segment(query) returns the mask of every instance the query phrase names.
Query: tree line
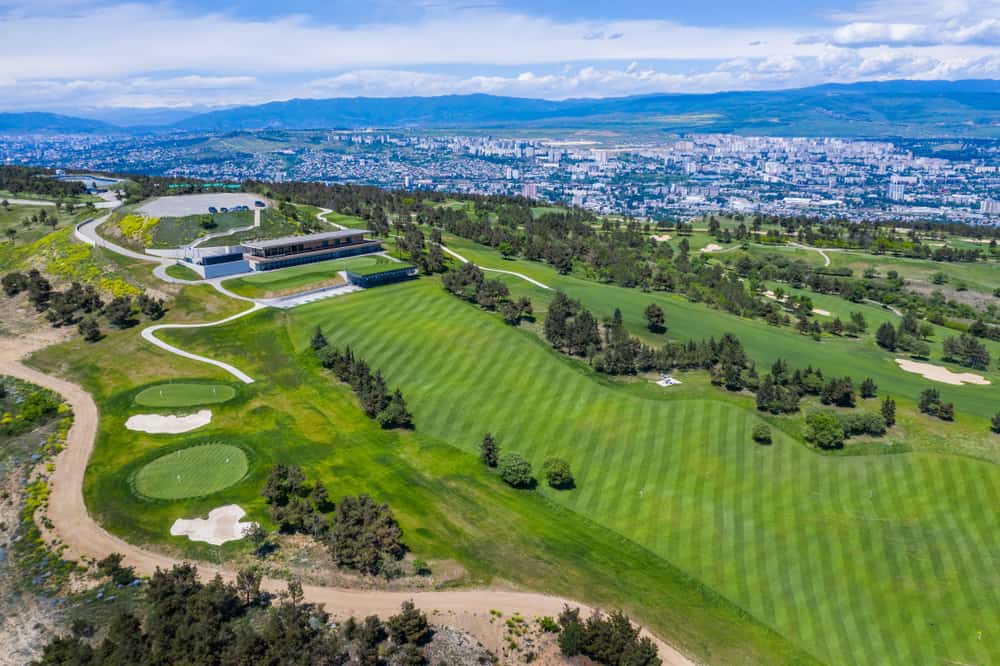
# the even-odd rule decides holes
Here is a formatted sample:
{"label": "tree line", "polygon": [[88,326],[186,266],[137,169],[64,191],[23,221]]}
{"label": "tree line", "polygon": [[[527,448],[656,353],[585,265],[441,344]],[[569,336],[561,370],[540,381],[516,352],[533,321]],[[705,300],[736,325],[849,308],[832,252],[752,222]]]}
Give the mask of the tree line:
{"label": "tree line", "polygon": [[55,178],[53,170],[44,168],[8,165],[0,166],[0,189],[14,193],[22,193],[33,194],[56,199],[84,195],[87,191],[83,183],[76,181],[66,181]]}
{"label": "tree line", "polygon": [[384,429],[413,427],[413,418],[399,389],[390,392],[380,370],[372,371],[366,361],[356,357],[349,345],[343,350],[338,350],[330,345],[318,326],[311,342],[311,346],[322,366],[332,371],[339,380],[348,384],[359,399],[361,407],[367,416],[373,419]]}
{"label": "tree line", "polygon": [[320,605],[304,603],[301,584],[291,580],[286,591],[275,597],[261,590],[262,576],[258,568],[241,569],[235,583],[226,583],[218,576],[203,584],[194,565],[181,563],[166,571],[158,569],[145,586],[145,592],[133,610],[119,610],[111,618],[76,621],[68,635],[50,638],[35,666],[156,666],[164,664],[197,664],[205,666],[312,664],[414,665],[427,663],[426,648],[434,633],[425,615],[410,602],[403,602],[400,612],[384,622],[374,615],[359,620],[353,617],[335,624]]}
{"label": "tree line", "polygon": [[[336,503],[331,500],[325,487],[320,480],[307,481],[301,467],[278,463],[271,469],[261,493],[267,504],[272,520],[282,534],[307,534],[325,544],[337,565],[368,575],[392,578],[402,574],[397,563],[407,551],[402,539],[403,534],[388,504],[378,504],[367,494],[343,497]],[[250,536],[259,557],[270,551],[266,536],[258,531]]]}

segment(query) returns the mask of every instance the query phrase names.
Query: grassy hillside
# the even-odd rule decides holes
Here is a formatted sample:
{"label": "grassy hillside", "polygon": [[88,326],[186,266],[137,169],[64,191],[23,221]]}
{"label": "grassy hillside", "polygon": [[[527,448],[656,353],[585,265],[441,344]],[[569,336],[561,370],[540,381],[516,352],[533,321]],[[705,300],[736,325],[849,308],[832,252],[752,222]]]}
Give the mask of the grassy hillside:
{"label": "grassy hillside", "polygon": [[[548,265],[522,260],[504,260],[498,252],[477,244],[448,236],[447,245],[467,258],[484,266],[519,272],[581,300],[600,317],[610,317],[616,307],[621,309],[626,325],[634,332],[654,344],[664,338],[646,332],[643,310],[650,303],[657,303],[665,310],[669,336],[681,339],[700,339],[732,332],[740,338],[752,358],[765,369],[779,356],[799,367],[812,365],[833,376],[849,375],[859,381],[871,376],[885,393],[916,401],[921,391],[931,386],[940,389],[945,399],[954,401],[958,411],[980,417],[983,429],[1000,405],[1000,372],[993,371],[981,373],[993,382],[990,386],[953,386],[930,383],[921,377],[900,370],[894,361],[897,356],[879,348],[872,339],[875,328],[883,321],[897,321],[891,313],[879,307],[812,295],[819,308],[829,307],[834,314],[861,310],[869,322],[869,334],[861,340],[825,337],[820,343],[791,329],[768,326],[764,321],[739,318],[678,296],[661,292],[646,293],[559,274]],[[503,277],[513,290],[532,296],[532,300],[543,307],[553,294],[514,278]],[[961,371],[958,367],[940,361],[942,340],[956,332],[935,326],[935,336],[931,344],[933,363]],[[1000,343],[985,341],[994,359],[1000,358]]]}
{"label": "grassy hillside", "polygon": [[[779,433],[773,447],[752,445],[748,431],[760,419],[748,401],[701,389],[696,378],[677,391],[664,391],[649,384],[612,384],[548,350],[531,332],[515,330],[444,293],[436,282],[426,279],[305,306],[286,316],[285,329],[291,349],[303,351],[317,322],[337,343],[348,343],[404,391],[415,414],[419,437],[448,443],[472,458],[482,432],[492,430],[505,448],[525,454],[536,466],[555,453],[571,461],[579,487],[569,492],[540,491],[547,500],[615,532],[703,582],[825,662],[902,663],[949,660],[980,664],[1000,657],[994,644],[977,637],[1000,632],[994,591],[999,574],[988,564],[1000,519],[981,508],[1000,479],[996,465],[960,457],[931,454],[833,457],[816,454],[793,439],[794,427]],[[270,381],[287,385],[297,373],[264,339],[276,331],[269,315],[205,334],[171,333],[170,340],[253,367]],[[644,608],[653,593],[648,589],[626,604],[654,622],[666,608]],[[359,472],[353,464],[328,478],[335,485]],[[326,408],[311,416],[295,407],[306,419],[330,418],[337,410]],[[304,455],[319,443],[301,444]]]}

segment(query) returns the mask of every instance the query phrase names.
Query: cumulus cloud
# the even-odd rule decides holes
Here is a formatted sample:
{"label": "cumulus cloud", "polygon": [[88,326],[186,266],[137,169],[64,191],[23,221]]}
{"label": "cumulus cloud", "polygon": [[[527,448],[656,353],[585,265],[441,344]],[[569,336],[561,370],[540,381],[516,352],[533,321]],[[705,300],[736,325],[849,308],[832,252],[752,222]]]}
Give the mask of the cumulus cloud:
{"label": "cumulus cloud", "polygon": [[168,4],[100,4],[92,0],[0,0],[0,83],[4,108],[67,108],[75,106],[169,106],[242,104],[295,97],[420,95],[473,92],[555,98],[773,88],[873,79],[1000,77],[996,46],[1000,41],[1000,0],[878,0],[847,13],[828,16],[831,28],[824,32],[778,27],[695,27],[664,20],[560,20],[504,10],[502,3],[455,0],[425,0],[428,11],[411,21],[350,27],[316,23],[299,14],[262,22],[221,11],[185,15]]}
{"label": "cumulus cloud", "polygon": [[885,0],[864,5],[852,12],[835,14],[830,17],[843,24],[827,35],[811,35],[800,41],[806,43],[825,41],[838,46],[857,48],[877,46],[914,46],[965,45],[995,48],[1000,44],[1000,0],[914,0],[906,3],[895,0]]}

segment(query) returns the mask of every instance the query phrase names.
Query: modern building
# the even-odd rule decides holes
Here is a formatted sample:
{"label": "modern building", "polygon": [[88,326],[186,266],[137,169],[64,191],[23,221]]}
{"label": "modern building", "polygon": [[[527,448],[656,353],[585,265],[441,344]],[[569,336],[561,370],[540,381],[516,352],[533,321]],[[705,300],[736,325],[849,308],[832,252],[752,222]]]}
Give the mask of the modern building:
{"label": "modern building", "polygon": [[372,266],[361,267],[345,271],[345,277],[348,283],[366,288],[392,283],[412,278],[417,275],[417,268],[409,264],[393,262],[382,262]]}
{"label": "modern building", "polygon": [[380,251],[382,247],[379,241],[364,239],[365,230],[349,229],[256,241],[243,242],[244,256],[252,270],[261,271]]}

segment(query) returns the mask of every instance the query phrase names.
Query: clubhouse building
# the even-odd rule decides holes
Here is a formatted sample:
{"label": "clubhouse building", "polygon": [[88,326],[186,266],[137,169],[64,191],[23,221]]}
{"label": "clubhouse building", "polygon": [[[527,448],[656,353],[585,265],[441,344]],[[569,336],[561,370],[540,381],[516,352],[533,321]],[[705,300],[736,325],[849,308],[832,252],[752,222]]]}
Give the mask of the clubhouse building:
{"label": "clubhouse building", "polygon": [[264,271],[316,262],[377,252],[382,250],[381,242],[365,238],[366,230],[356,229],[343,229],[333,231],[263,240],[246,241],[237,246],[197,248],[190,248],[183,261],[204,278],[213,278],[255,271]]}
{"label": "clubhouse building", "polygon": [[343,229],[334,231],[298,236],[294,236],[265,240],[244,242],[242,246],[244,250],[243,255],[252,271],[263,271],[338,258],[353,256],[380,251],[382,247],[379,241],[364,239],[365,230]]}

